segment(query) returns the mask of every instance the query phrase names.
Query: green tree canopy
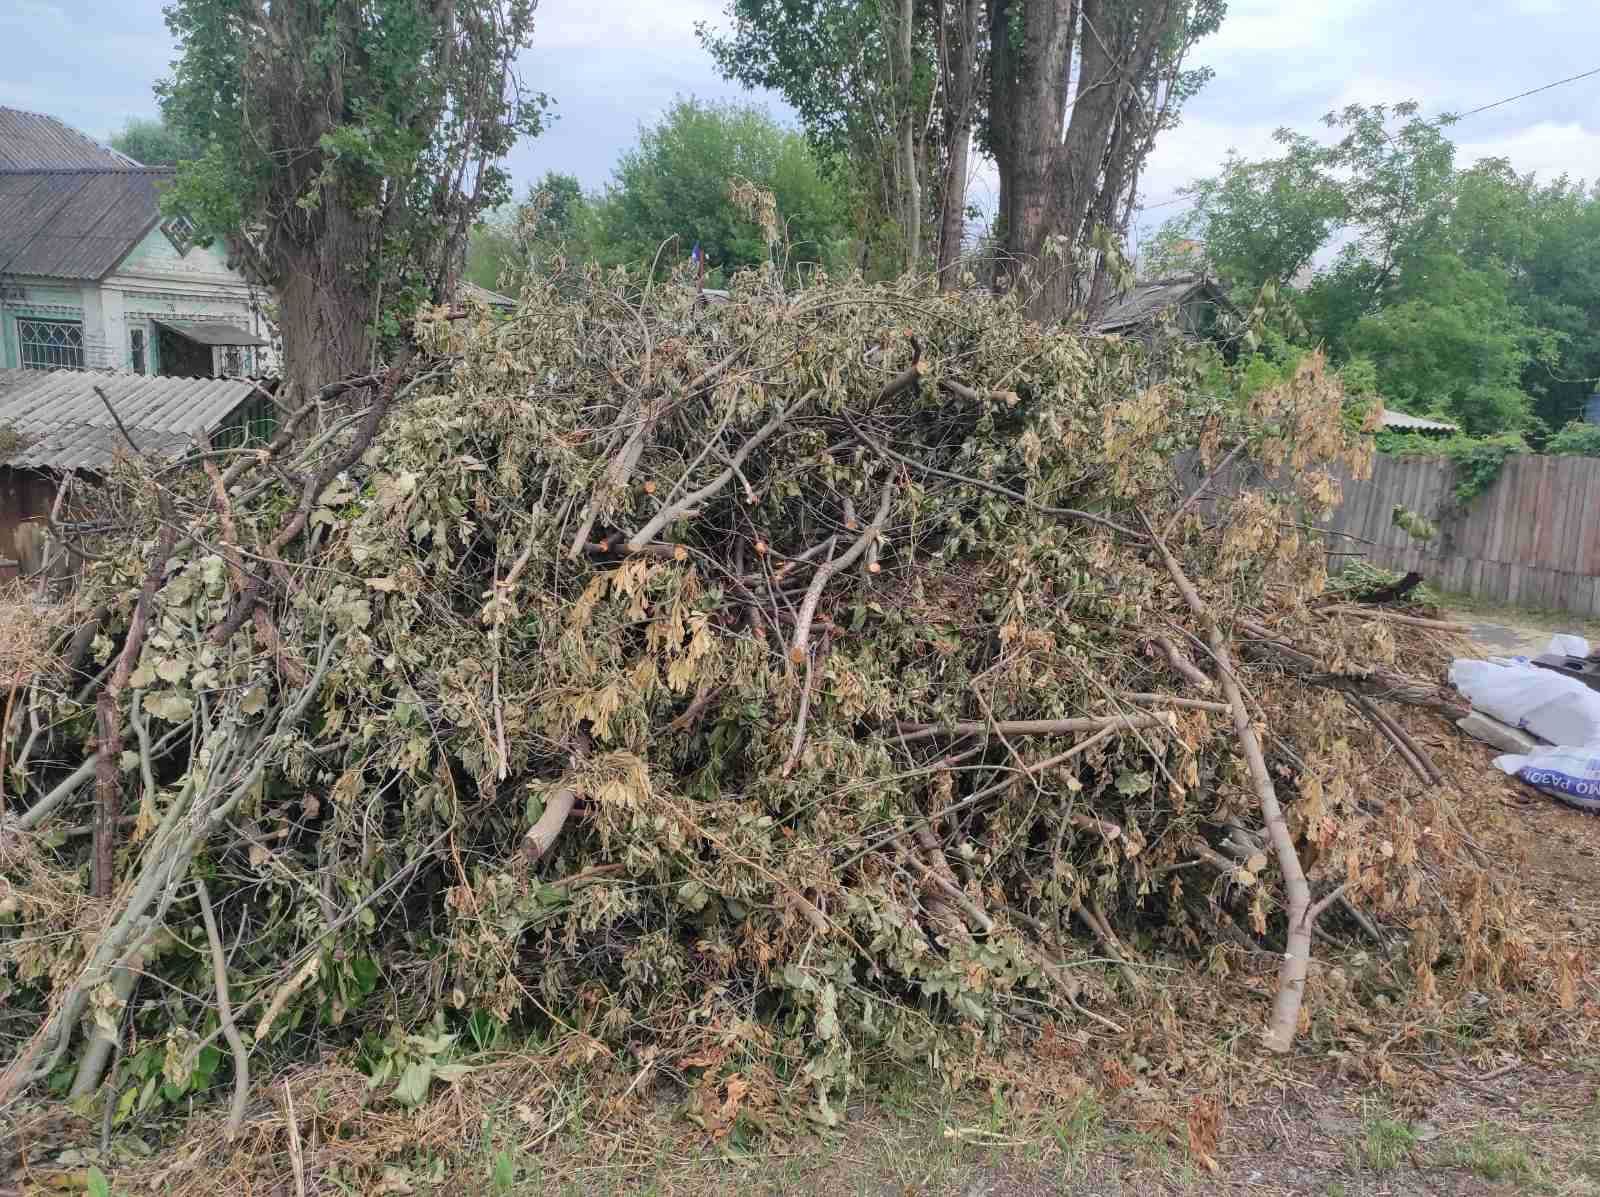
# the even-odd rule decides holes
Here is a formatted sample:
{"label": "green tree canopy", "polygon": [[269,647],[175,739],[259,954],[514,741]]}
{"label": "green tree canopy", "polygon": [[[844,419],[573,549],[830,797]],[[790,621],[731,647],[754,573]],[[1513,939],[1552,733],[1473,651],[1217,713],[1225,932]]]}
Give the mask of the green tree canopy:
{"label": "green tree canopy", "polygon": [[109,142],[111,147],[147,166],[177,166],[180,162],[199,159],[205,152],[205,144],[168,125],[165,121],[134,117],[127,120],[121,131],[111,136]]}
{"label": "green tree canopy", "polygon": [[224,238],[245,269],[278,290],[290,399],[353,372],[370,368],[379,338],[400,335],[420,301],[448,299],[462,267],[469,231],[482,213],[509,199],[509,179],[500,160],[520,136],[539,131],[545,97],[521,90],[512,72],[515,55],[530,42],[535,0],[180,0],[172,0],[165,17],[180,49],[171,77],[157,86],[166,123],[182,137],[207,148],[202,158],[182,167],[164,202],[183,211],[207,236]]}
{"label": "green tree canopy", "polygon": [[1327,117],[1331,142],[1281,130],[1282,155],[1258,162],[1231,156],[1218,176],[1191,185],[1195,208],[1163,229],[1160,242],[1172,245],[1182,236],[1202,239],[1208,266],[1246,298],[1265,282],[1287,283],[1318,257],[1324,264],[1293,298],[1311,341],[1327,346],[1336,363],[1368,362],[1380,393],[1395,407],[1450,417],[1475,434],[1528,433],[1536,438],[1574,418],[1600,375],[1600,327],[1592,317],[1600,301],[1600,193],[1562,177],[1544,185],[1497,159],[1457,168],[1448,119],[1427,121],[1410,105],[1351,107]]}
{"label": "green tree canopy", "polygon": [[574,175],[549,171],[528,190],[527,198],[517,205],[505,205],[492,212],[473,230],[467,256],[466,277],[480,286],[493,289],[518,288],[529,273],[543,271],[557,255],[580,261],[593,257],[596,222],[594,204]]}
{"label": "green tree canopy", "polygon": [[[681,97],[656,124],[643,128],[637,145],[623,154],[597,211],[599,251],[607,263],[649,264],[663,243],[677,238],[664,256],[665,262],[680,261],[699,243],[715,279],[768,260],[774,252],[785,253],[791,271],[808,262],[831,266],[839,264],[849,235],[847,201],[840,181],[827,173],[804,137],[779,125],[762,107],[742,104],[711,104]],[[730,182],[746,180],[774,195],[784,249],[769,244],[766,231],[730,198]]]}

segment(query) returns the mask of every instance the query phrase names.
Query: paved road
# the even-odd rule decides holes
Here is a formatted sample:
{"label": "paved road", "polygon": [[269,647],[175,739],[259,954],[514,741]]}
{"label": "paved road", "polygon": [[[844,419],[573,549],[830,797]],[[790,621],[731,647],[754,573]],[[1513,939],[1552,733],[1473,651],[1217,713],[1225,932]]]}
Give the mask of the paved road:
{"label": "paved road", "polygon": [[1470,625],[1472,638],[1497,656],[1535,656],[1547,650],[1551,636],[1551,632],[1528,628],[1518,628],[1502,624],[1480,621],[1465,613],[1454,613],[1452,617]]}

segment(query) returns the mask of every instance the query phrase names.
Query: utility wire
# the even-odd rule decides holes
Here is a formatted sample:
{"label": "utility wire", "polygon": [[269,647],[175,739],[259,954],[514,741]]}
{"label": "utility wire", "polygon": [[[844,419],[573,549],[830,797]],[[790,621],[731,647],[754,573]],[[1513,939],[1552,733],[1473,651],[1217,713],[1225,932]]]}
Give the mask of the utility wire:
{"label": "utility wire", "polygon": [[1600,66],[1590,70],[1552,82],[1458,114],[1448,114],[1440,118],[1440,123],[1447,121],[1458,121],[1467,117],[1496,108],[1505,104],[1567,84],[1600,74]]}

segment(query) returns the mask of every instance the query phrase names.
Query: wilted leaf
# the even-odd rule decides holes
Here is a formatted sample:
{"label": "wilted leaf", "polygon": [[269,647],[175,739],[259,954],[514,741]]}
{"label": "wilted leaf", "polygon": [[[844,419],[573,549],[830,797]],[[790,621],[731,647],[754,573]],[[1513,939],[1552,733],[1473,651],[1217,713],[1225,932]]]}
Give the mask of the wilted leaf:
{"label": "wilted leaf", "polygon": [[393,1095],[397,1101],[405,1105],[412,1106],[420,1105],[426,1098],[434,1072],[434,1066],[431,1061],[424,1060],[414,1062],[407,1066],[396,1086]]}
{"label": "wilted leaf", "polygon": [[1124,769],[1119,771],[1115,784],[1116,790],[1125,796],[1131,797],[1148,792],[1152,785],[1152,775],[1146,772],[1138,772]]}
{"label": "wilted leaf", "polygon": [[177,723],[185,721],[192,717],[193,711],[192,700],[184,694],[174,691],[159,691],[154,693],[146,693],[143,698],[143,707],[146,712],[168,722]]}

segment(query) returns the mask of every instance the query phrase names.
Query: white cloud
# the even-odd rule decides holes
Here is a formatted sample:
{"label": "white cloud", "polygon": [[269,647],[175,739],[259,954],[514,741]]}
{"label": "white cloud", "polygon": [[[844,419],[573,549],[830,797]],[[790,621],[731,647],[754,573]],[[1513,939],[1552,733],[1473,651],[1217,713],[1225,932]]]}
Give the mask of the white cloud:
{"label": "white cloud", "polygon": [[612,53],[626,47],[684,48],[697,46],[694,25],[701,20],[716,25],[723,23],[724,7],[713,0],[600,0],[607,13],[541,7],[535,26],[535,45],[545,49],[565,49],[587,54]]}
{"label": "white cloud", "polygon": [[1457,160],[1460,165],[1469,165],[1483,158],[1506,157],[1518,173],[1536,172],[1542,180],[1549,180],[1563,173],[1592,181],[1600,179],[1600,129],[1588,129],[1576,123],[1558,123],[1545,121],[1496,137],[1462,142],[1458,145]]}
{"label": "white cloud", "polygon": [[1376,6],[1375,0],[1232,0],[1218,32],[1199,43],[1198,57],[1205,62],[1220,66],[1219,61],[1239,55],[1313,50],[1338,43],[1345,27],[1361,19],[1364,13]]}

